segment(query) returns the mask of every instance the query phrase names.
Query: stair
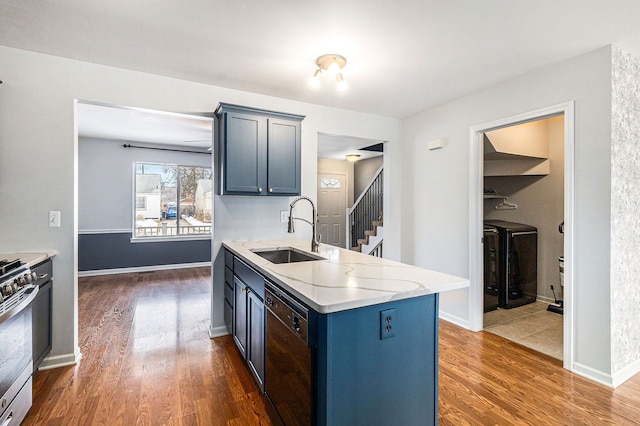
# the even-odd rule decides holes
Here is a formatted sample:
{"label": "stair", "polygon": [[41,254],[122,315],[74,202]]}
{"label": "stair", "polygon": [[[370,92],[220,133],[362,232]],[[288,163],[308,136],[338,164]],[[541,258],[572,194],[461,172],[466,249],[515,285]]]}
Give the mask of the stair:
{"label": "stair", "polygon": [[351,250],[367,254],[370,254],[378,245],[383,239],[383,221],[373,221],[372,224],[373,229],[365,231],[365,239],[358,239],[358,247],[352,247]]}
{"label": "stair", "polygon": [[[373,175],[365,190],[363,190],[351,208],[347,208],[346,223],[346,242],[348,247],[352,250],[361,252],[378,257],[382,257],[382,245],[383,219],[382,215],[383,207],[383,167],[381,166]],[[378,217],[374,212],[379,212]]]}

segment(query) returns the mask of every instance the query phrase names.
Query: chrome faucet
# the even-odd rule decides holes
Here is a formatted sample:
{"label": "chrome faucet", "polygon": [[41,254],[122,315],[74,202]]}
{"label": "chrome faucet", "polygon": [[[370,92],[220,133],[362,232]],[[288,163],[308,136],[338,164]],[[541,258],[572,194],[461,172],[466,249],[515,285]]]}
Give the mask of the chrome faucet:
{"label": "chrome faucet", "polygon": [[[316,208],[314,203],[309,197],[305,196],[300,196],[293,201],[290,205],[289,217],[288,222],[288,233],[295,233],[293,220],[300,220],[306,222],[312,226],[312,230],[311,251],[317,253],[319,252],[319,242],[316,236],[316,222],[317,224]],[[301,200],[306,200],[311,204],[312,208],[312,222],[305,219],[294,217],[292,213],[294,205]]]}

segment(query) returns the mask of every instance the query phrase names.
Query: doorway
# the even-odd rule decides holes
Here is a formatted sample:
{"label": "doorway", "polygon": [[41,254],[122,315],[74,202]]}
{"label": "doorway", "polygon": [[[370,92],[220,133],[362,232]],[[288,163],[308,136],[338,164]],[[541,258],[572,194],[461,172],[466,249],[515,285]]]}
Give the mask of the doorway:
{"label": "doorway", "polygon": [[350,236],[352,225],[347,223],[347,212],[352,207],[363,191],[367,189],[369,183],[383,163],[383,144],[380,140],[323,133],[318,133],[318,166],[317,183],[318,205],[318,224],[320,235],[320,242],[343,248],[353,247]]}
{"label": "doorway", "polygon": [[346,225],[346,216],[347,190],[347,173],[318,173],[318,185],[317,189],[318,197],[318,215],[317,219],[318,231],[320,235],[320,242],[331,245],[344,248],[346,239],[345,233]]}
{"label": "doorway", "polygon": [[[533,220],[522,211],[509,218],[511,212],[518,210],[508,206],[517,206],[507,194],[494,193],[503,197],[492,201],[485,201],[485,190],[490,189],[486,187],[485,166],[488,172],[495,165],[487,165],[484,158],[486,134],[499,129],[503,129],[516,125],[535,122],[544,119],[561,116],[564,154],[564,175],[561,181],[564,193],[562,199],[564,213],[558,222],[564,222],[564,240],[560,243],[564,257],[564,314],[562,318],[563,344],[562,357],[565,368],[571,370],[573,355],[573,323],[571,298],[573,285],[572,277],[573,217],[573,203],[574,185],[573,172],[574,166],[573,101],[519,115],[471,127],[470,196],[470,307],[470,328],[475,331],[484,329],[485,292],[484,283],[484,247],[483,243],[485,212],[489,210],[493,219],[513,218],[512,222],[524,222]],[[518,194],[541,178],[529,177],[518,177],[521,182],[502,183],[501,191]],[[551,283],[557,284],[556,292],[559,286],[559,277],[556,271],[555,278],[546,279],[541,285],[546,291]],[[495,207],[501,204],[512,210],[509,214],[505,211],[495,213]],[[544,296],[544,292],[536,295],[538,300],[554,301],[551,297]],[[547,264],[548,275],[551,276],[551,261],[545,260]],[[501,185],[494,180],[489,182],[491,186]],[[546,236],[550,233],[548,229],[544,231]]]}
{"label": "doorway", "polygon": [[213,119],[209,117],[150,110],[84,101],[77,101],[78,164],[77,177],[78,211],[78,268],[80,276],[124,272],[133,272],[209,265],[211,261],[212,208],[212,152],[208,150],[212,145]]}
{"label": "doorway", "polygon": [[559,272],[559,260],[563,255],[563,235],[559,230],[564,217],[564,148],[563,115],[551,117],[484,132],[484,189],[483,193],[484,213],[483,243],[484,247],[484,306],[483,329],[540,352],[561,360],[563,355],[562,287]]}

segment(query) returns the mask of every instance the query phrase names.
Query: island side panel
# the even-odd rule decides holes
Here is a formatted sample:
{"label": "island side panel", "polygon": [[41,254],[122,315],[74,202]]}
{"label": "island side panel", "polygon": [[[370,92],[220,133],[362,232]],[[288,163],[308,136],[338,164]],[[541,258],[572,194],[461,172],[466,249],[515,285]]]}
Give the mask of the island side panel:
{"label": "island side panel", "polygon": [[[437,425],[437,396],[438,294],[424,296],[324,315],[318,315],[317,386],[317,424],[322,425],[336,425],[340,424],[359,425],[385,424],[422,425]],[[391,324],[394,336],[381,339],[381,312],[394,308],[395,314]]]}

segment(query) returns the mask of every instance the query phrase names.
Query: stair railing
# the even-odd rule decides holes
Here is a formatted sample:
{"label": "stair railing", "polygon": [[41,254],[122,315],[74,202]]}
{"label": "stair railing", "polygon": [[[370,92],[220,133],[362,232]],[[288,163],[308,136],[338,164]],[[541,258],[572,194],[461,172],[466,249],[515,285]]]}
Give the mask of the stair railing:
{"label": "stair railing", "polygon": [[383,167],[381,166],[376,172],[364,191],[360,195],[352,207],[346,209],[346,243],[347,249],[358,246],[358,239],[365,239],[365,230],[371,229],[372,223],[374,221],[380,220],[383,209]]}
{"label": "stair railing", "polygon": [[381,258],[383,257],[383,241],[379,241],[377,245],[368,253],[369,255]]}

